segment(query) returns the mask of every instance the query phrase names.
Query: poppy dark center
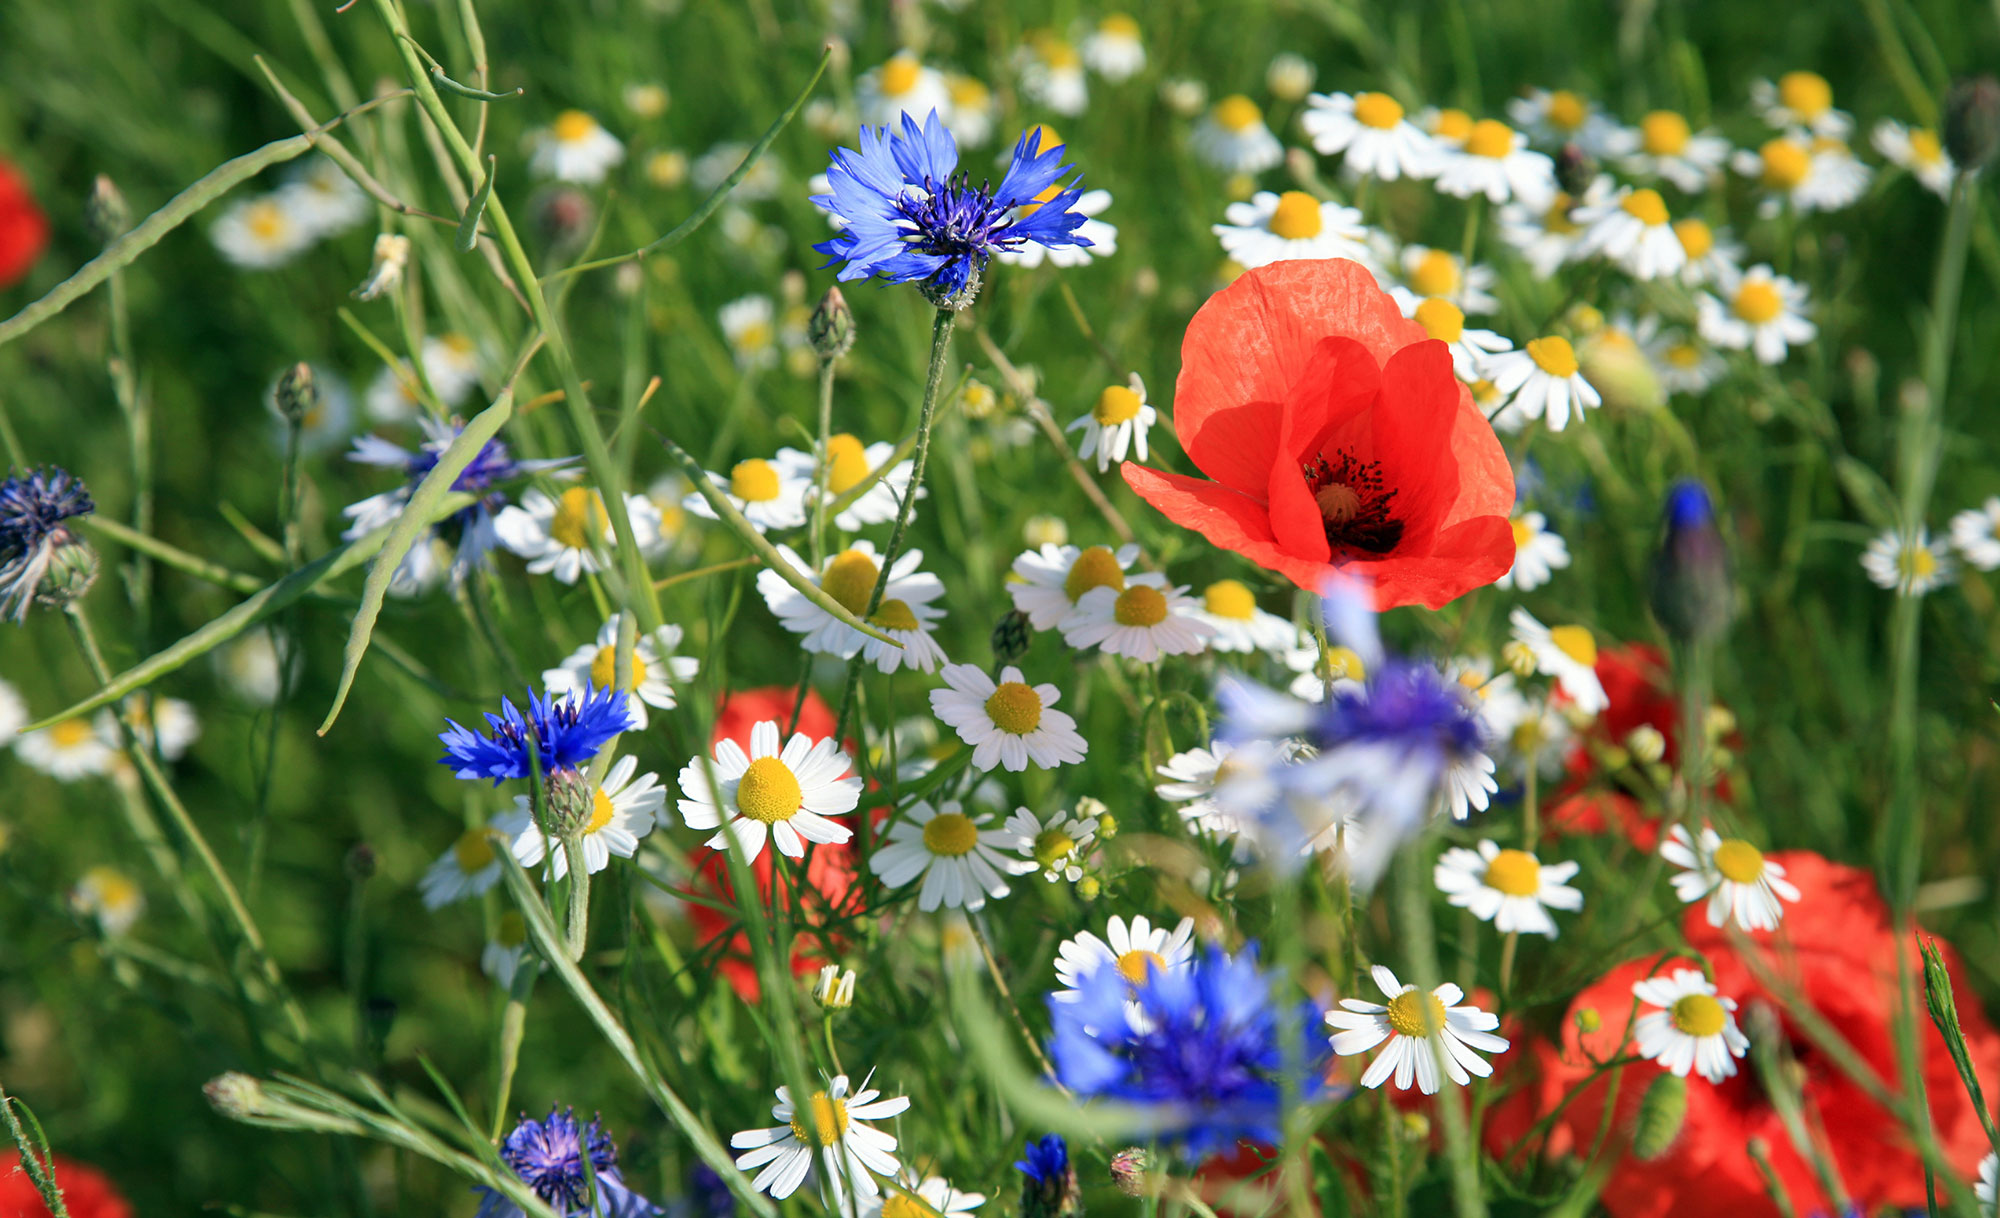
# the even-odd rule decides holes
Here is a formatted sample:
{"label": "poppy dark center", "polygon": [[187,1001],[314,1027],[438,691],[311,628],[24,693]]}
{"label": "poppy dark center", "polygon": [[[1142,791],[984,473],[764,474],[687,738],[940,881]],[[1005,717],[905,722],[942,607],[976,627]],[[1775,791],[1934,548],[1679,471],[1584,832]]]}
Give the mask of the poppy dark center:
{"label": "poppy dark center", "polygon": [[1390,516],[1397,489],[1384,489],[1380,461],[1361,462],[1343,449],[1330,456],[1321,454],[1301,466],[1308,488],[1320,510],[1327,541],[1337,556],[1344,551],[1381,555],[1393,550],[1403,534],[1404,524]]}

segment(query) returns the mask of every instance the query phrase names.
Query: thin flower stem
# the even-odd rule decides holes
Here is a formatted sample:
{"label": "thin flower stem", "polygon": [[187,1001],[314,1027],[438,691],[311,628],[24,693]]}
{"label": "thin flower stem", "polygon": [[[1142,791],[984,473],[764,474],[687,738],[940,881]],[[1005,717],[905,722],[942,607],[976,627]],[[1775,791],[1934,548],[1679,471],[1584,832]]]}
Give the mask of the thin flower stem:
{"label": "thin flower stem", "polygon": [[[110,353],[107,364],[114,395],[126,419],[130,460],[134,481],[131,528],[140,534],[152,533],[154,499],[150,410],[145,396],[139,390],[133,360],[126,286],[122,271],[114,271],[106,283],[110,310]],[[142,638],[149,634],[151,593],[151,565],[148,556],[141,550],[132,559],[128,592],[136,617],[135,632]]]}
{"label": "thin flower stem", "polygon": [[1469,203],[1461,244],[1461,262],[1460,273],[1461,279],[1469,277],[1478,240],[1485,199],[1484,195],[1474,194]]}
{"label": "thin flower stem", "polygon": [[565,946],[570,960],[581,961],[587,944],[590,888],[590,875],[585,859],[581,831],[564,834],[560,842],[567,862],[569,884]]}
{"label": "thin flower stem", "polygon": [[832,421],[832,407],[835,359],[823,355],[818,363],[818,468],[816,476],[814,507],[810,540],[810,555],[813,569],[818,572],[824,553],[823,548],[831,463],[829,449]]}
{"label": "thin flower stem", "polygon": [[[1398,887],[1400,916],[1418,989],[1429,995],[1441,982],[1430,904],[1429,888],[1423,866],[1425,837],[1405,848],[1403,870]],[[1459,1218],[1484,1218],[1487,1212],[1481,1189],[1477,1147],[1472,1143],[1465,1110],[1454,1099],[1434,1105],[1443,1126],[1455,1211]],[[1435,1055],[1438,1075],[1444,1076],[1447,1058],[1437,1029],[1427,1036],[1427,1047]],[[1425,1008],[1426,1021],[1433,1017],[1428,1003]]]}
{"label": "thin flower stem", "polygon": [[967,924],[1001,996],[1032,1055],[1052,1085],[1066,1096],[1072,1096],[1071,1092],[1061,1081],[1038,1041],[1030,1029],[1008,984],[986,936],[976,920],[968,917]]}
{"label": "thin flower stem", "polygon": [[520,1052],[525,1036],[527,1003],[539,970],[539,964],[531,959],[523,959],[519,964],[502,1016],[500,1036],[497,1048],[499,1065],[490,1139],[498,1143],[506,1129],[508,1109]]}

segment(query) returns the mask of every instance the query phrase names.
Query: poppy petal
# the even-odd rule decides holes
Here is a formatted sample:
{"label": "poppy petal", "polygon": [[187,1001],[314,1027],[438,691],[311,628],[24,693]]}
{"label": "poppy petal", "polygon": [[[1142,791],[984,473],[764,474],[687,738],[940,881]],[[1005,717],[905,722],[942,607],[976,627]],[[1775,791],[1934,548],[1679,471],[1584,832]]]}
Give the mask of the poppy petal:
{"label": "poppy petal", "polygon": [[1126,481],[1135,493],[1176,523],[1200,534],[1216,546],[1236,552],[1259,565],[1283,575],[1307,591],[1319,591],[1332,568],[1324,562],[1316,562],[1287,552],[1272,534],[1269,516],[1263,504],[1217,483],[1151,469],[1127,461],[1121,468]]}

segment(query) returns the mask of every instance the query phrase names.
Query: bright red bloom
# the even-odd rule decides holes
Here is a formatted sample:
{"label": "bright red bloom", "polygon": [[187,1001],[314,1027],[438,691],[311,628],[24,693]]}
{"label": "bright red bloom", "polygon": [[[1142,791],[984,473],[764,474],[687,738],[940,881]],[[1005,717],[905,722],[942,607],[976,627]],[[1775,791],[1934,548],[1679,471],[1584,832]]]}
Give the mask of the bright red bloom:
{"label": "bright red bloom", "polygon": [[[133,1209],[108,1178],[95,1168],[57,1155],[53,1161],[55,1179],[71,1218],[131,1218]],[[19,1153],[10,1152],[0,1156],[0,1218],[49,1218],[50,1213],[28,1174],[20,1168]]]}
{"label": "bright red bloom", "polygon": [[21,279],[38,259],[46,246],[50,235],[49,221],[30,193],[25,180],[12,165],[0,159],[0,290],[6,289]]}
{"label": "bright red bloom", "polygon": [[1132,489],[1174,521],[1318,593],[1336,568],[1371,580],[1380,609],[1417,603],[1436,608],[1509,572],[1516,552],[1508,517],[1515,500],[1513,474],[1499,440],[1453,373],[1448,348],[1402,314],[1366,268],[1347,260],[1285,261],[1247,272],[1201,307],[1186,332],[1174,404],[1176,433],[1186,454],[1213,482],[1125,463],[1123,473]]}
{"label": "bright red bloom", "polygon": [[[1753,1137],[1767,1144],[1772,1165],[1799,1213],[1833,1211],[1809,1163],[1797,1152],[1747,1060],[1719,1086],[1691,1077],[1683,1132],[1664,1155],[1648,1163],[1629,1156],[1624,1145],[1641,1097],[1659,1068],[1648,1061],[1623,1068],[1609,1153],[1620,1157],[1600,1196],[1613,1218],[1773,1218],[1778,1212],[1746,1147]],[[1898,1079],[1890,1020],[1897,998],[1896,954],[1901,951],[1921,978],[1913,942],[1897,932],[1869,874],[1806,852],[1774,853],[1803,894],[1776,935],[1759,935],[1764,965],[1788,980],[1892,1088]],[[1762,1002],[1779,1011],[1784,1035],[1803,1072],[1805,1102],[1823,1125],[1841,1180],[1863,1210],[1924,1208],[1923,1166],[1897,1125],[1784,1015],[1727,935],[1710,927],[1698,905],[1686,915],[1687,938],[1713,965],[1719,991],[1747,1010]],[[1591,1072],[1583,1048],[1602,1058],[1615,1053],[1631,1007],[1631,985],[1656,963],[1651,957],[1621,965],[1574,1000],[1560,1047],[1539,1041],[1505,1073],[1522,1088],[1495,1109],[1486,1131],[1489,1150],[1509,1162],[1535,1148],[1518,1140]],[[1920,1005],[1922,1072],[1934,1130],[1955,1169],[1972,1177],[1989,1144],[1942,1041]],[[1971,1061],[1989,1087],[2000,1077],[2000,1037],[1972,999],[1955,952],[1939,945],[1954,977]],[[1608,1083],[1601,1078],[1562,1111],[1547,1142],[1549,1154],[1583,1153],[1595,1138]],[[1572,1017],[1589,1007],[1603,1020],[1596,1034],[1580,1035]]]}

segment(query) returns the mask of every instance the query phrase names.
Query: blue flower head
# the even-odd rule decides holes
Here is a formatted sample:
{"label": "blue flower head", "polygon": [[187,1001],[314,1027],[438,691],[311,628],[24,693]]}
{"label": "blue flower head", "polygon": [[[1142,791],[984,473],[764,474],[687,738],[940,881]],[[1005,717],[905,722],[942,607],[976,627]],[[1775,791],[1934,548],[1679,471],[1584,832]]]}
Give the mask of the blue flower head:
{"label": "blue flower head", "polygon": [[1387,659],[1380,662],[1363,688],[1339,693],[1330,699],[1310,732],[1321,752],[1345,746],[1375,744],[1410,753],[1456,758],[1480,750],[1484,733],[1462,685],[1447,679],[1433,664]]}
{"label": "blue flower head", "polygon": [[837,277],[845,282],[879,275],[893,283],[917,282],[934,302],[962,307],[977,289],[979,275],[993,254],[1033,243],[1049,247],[1092,244],[1074,232],[1087,218],[1071,209],[1082,196],[1076,180],[1060,183],[1073,166],[1062,163],[1063,144],[1042,148],[1039,127],[1021,135],[1000,183],[972,185],[968,174],[958,168],[959,154],[953,137],[934,110],[921,126],[908,113],[901,116],[901,129],[861,127],[856,149],[836,148],[831,155],[828,193],[811,199],[845,227],[836,236],[814,247],[842,267]]}
{"label": "blue flower head", "polygon": [[1081,1212],[1080,1187],[1064,1138],[1055,1132],[1025,1143],[1023,1160],[1015,1162],[1014,1167],[1024,1175],[1022,1214],[1034,1218],[1049,1218],[1066,1213]]}
{"label": "blue flower head", "polygon": [[530,692],[526,715],[503,697],[501,715],[485,714],[492,735],[484,736],[447,719],[451,729],[438,737],[448,750],[439,763],[454,767],[455,776],[462,779],[492,778],[496,786],[505,779],[530,777],[533,770],[529,749],[535,750],[543,773],[576,768],[592,759],[608,741],[631,727],[626,697],[611,687],[600,689],[588,682],[579,694],[539,697]]}
{"label": "blue flower head", "polygon": [[[593,1215],[599,1218],[648,1218],[663,1211],[624,1185],[615,1165],[615,1147],[597,1118],[585,1126],[577,1121],[571,1108],[553,1109],[542,1122],[524,1116],[499,1149],[501,1159],[542,1200],[561,1215]],[[498,1192],[483,1190],[486,1194],[477,1218],[510,1218],[523,1212]],[[593,1176],[597,1195],[595,1207],[587,1206]]]}
{"label": "blue flower head", "polygon": [[[1271,978],[1260,970],[1254,942],[1232,957],[1213,946],[1189,968],[1153,972],[1136,988],[1117,969],[1096,969],[1079,985],[1080,1001],[1049,1004],[1054,1027],[1051,1050],[1060,1080],[1082,1097],[1102,1096],[1151,1107],[1163,1139],[1191,1163],[1234,1147],[1239,1140],[1280,1142],[1282,1079],[1286,1066],[1285,1027],[1275,1006]],[[1314,1033],[1322,1013],[1308,1001],[1297,1006],[1292,1054],[1299,1092],[1310,1099],[1321,1091],[1326,1042]]]}
{"label": "blue flower head", "polygon": [[1651,572],[1650,600],[1654,615],[1676,643],[1696,643],[1716,638],[1726,630],[1733,613],[1734,595],[1728,555],[1707,489],[1696,479],[1682,479],[1671,486],[1663,506],[1661,536]]}
{"label": "blue flower head", "polygon": [[75,537],[64,521],[94,512],[94,504],[83,483],[61,468],[11,474],[0,485],[0,614],[22,622],[57,550]]}

